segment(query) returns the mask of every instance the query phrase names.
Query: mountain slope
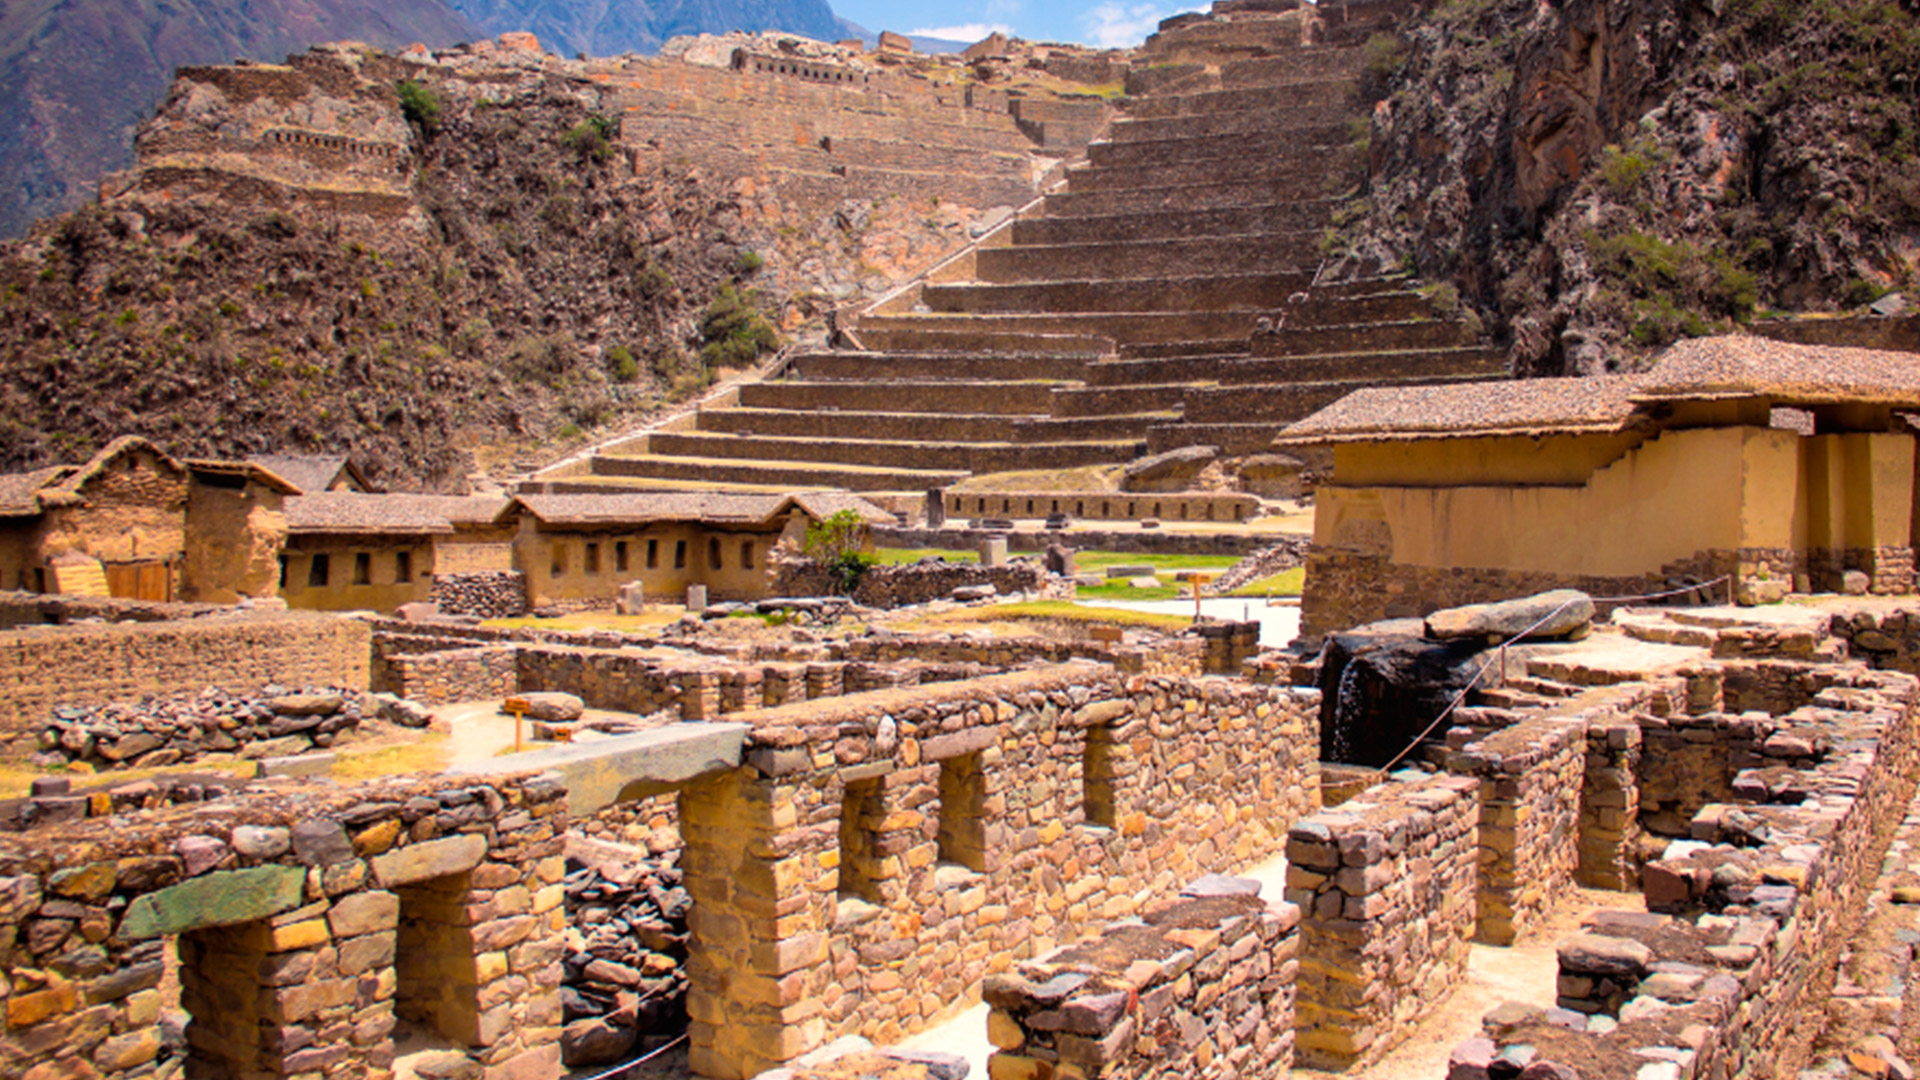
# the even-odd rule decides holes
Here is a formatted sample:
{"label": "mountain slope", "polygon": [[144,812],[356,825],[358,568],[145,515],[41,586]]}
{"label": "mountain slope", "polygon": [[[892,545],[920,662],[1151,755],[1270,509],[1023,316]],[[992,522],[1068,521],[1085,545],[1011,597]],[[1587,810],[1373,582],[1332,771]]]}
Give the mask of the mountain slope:
{"label": "mountain slope", "polygon": [[544,45],[562,55],[613,56],[628,52],[653,54],[671,37],[704,33],[777,30],[828,42],[842,35],[840,23],[825,0],[455,0],[457,9],[491,33],[525,30],[536,34]]}
{"label": "mountain slope", "polygon": [[439,0],[400,0],[381,4],[355,0],[11,0],[0,15],[0,100],[11,104],[0,122],[0,235],[18,235],[33,220],[77,205],[92,195],[101,176],[131,164],[131,132],[164,93],[176,66],[228,62],[237,57],[278,57],[320,41],[355,40],[396,48],[418,40],[439,46],[479,35],[474,25]]}

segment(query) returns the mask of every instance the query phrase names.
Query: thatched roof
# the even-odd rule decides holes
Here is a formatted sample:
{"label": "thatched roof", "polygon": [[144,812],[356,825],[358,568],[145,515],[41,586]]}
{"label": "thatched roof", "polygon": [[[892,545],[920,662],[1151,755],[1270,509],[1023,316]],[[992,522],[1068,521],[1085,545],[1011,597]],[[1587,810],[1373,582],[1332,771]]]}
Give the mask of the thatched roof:
{"label": "thatched roof", "polygon": [[515,497],[514,505],[548,526],[631,525],[668,522],[692,522],[722,525],[766,525],[796,509],[814,518],[824,518],[842,509],[853,509],[867,521],[893,521],[892,517],[861,498],[843,493],[810,492],[794,495],[778,494],[646,492],[642,493],[578,494],[526,494]]}
{"label": "thatched roof", "polygon": [[1509,435],[1571,434],[1620,431],[1646,418],[1652,406],[1680,401],[1759,399],[1777,407],[1864,404],[1903,409],[1920,409],[1920,355],[1902,352],[1793,344],[1741,335],[1685,340],[1663,353],[1652,370],[1644,374],[1377,388],[1358,391],[1283,430],[1274,444],[1283,446]]}
{"label": "thatched roof", "polygon": [[38,495],[41,490],[55,483],[77,467],[72,465],[57,465],[20,473],[0,474],[0,517],[36,516],[43,511]]}
{"label": "thatched roof", "polygon": [[1682,341],[1665,352],[1632,397],[1637,402],[1766,398],[1779,405],[1876,404],[1905,408],[1920,408],[1920,354],[1846,347],[1799,345],[1750,336],[1723,336]]}
{"label": "thatched roof", "polygon": [[443,535],[453,533],[458,524],[486,524],[494,522],[508,503],[503,497],[478,497],[399,494],[366,494],[355,492],[325,492],[290,497],[285,503],[288,534],[379,535]]}
{"label": "thatched roof", "polygon": [[1368,441],[1400,441],[1504,435],[1536,435],[1619,431],[1631,422],[1634,411],[1631,396],[1640,385],[1640,376],[1599,376],[1591,377],[1371,388],[1357,391],[1281,431],[1275,446],[1298,446]]}
{"label": "thatched roof", "polygon": [[184,465],[143,437],[130,435],[116,438],[100,450],[88,461],[37,492],[38,502],[43,509],[85,504],[80,491],[85,485],[105,471],[111,463],[123,456],[143,452],[152,454],[162,469],[185,473]]}
{"label": "thatched roof", "polygon": [[354,490],[369,491],[373,489],[346,454],[316,455],[273,454],[250,456],[246,461],[260,466],[283,478],[299,488],[301,493],[321,493],[330,490],[332,484],[344,474]]}

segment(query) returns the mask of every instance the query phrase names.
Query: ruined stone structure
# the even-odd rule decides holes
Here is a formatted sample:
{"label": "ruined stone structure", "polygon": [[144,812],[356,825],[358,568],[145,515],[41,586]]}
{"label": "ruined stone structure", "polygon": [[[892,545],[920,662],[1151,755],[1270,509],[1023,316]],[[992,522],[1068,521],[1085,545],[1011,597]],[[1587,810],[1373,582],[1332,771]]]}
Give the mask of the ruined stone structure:
{"label": "ruined stone structure", "polygon": [[1277,429],[1358,387],[1388,381],[1433,382],[1504,375],[1504,362],[1402,281],[1383,278],[1322,287],[1317,244],[1334,206],[1365,169],[1350,124],[1367,115],[1358,80],[1365,37],[1401,16],[1397,4],[1321,4],[1313,15],[1293,4],[1246,12],[1224,3],[1213,17],[1167,27],[1164,56],[1149,48],[1127,75],[1128,112],[1056,189],[979,243],[879,302],[838,322],[843,349],[797,354],[780,380],[742,386],[736,404],[703,410],[691,428],[664,429],[592,459],[589,475],[835,485],[860,490],[925,491],[971,474],[1108,464],[1179,446],[1210,445],[1236,455],[1263,451]]}
{"label": "ruined stone structure", "polygon": [[[986,999],[996,1075],[1240,1076],[1379,1061],[1412,1036],[1466,974],[1468,942],[1510,943],[1565,906],[1573,881],[1645,891],[1646,912],[1607,911],[1559,948],[1558,1011],[1507,1005],[1453,1055],[1452,1080],[1483,1076],[1503,1046],[1581,1063],[1582,1077],[1637,1077],[1651,1047],[1690,1078],[1798,1067],[1824,1007],[1835,964],[1916,786],[1915,677],[1920,613],[1833,601],[1824,609],[1625,609],[1587,641],[1521,645],[1448,732],[1417,749],[1424,771],[1373,777],[1322,798],[1318,692],[1196,671],[1270,668],[1226,627],[1189,650],[1186,673],[1126,672],[1127,657],[1178,652],[1010,639],[876,638],[793,644],[789,660],[711,647],[674,671],[622,636],[377,623],[372,680],[420,698],[568,689],[597,707],[679,715],[631,734],[466,766],[457,775],[346,786],[280,781],[247,790],[151,784],[35,796],[0,843],[0,1062],[12,1075],[217,1076],[383,1075],[407,1030],[431,1029],[448,1047],[421,1065],[443,1076],[544,1079],[559,1075],[562,838],[573,822],[637,823],[676,855],[688,895],[685,981],[694,1071],[731,1080],[797,1060],[850,1033],[889,1043]],[[177,969],[186,1039],[169,1042],[158,1013],[168,965]],[[1228,874],[1286,857],[1285,901]],[[203,653],[252,641],[249,624],[202,619]],[[796,1076],[859,1076],[858,1066],[824,1062]],[[962,678],[926,678],[939,666],[972,662]],[[49,642],[112,628],[60,627]]]}

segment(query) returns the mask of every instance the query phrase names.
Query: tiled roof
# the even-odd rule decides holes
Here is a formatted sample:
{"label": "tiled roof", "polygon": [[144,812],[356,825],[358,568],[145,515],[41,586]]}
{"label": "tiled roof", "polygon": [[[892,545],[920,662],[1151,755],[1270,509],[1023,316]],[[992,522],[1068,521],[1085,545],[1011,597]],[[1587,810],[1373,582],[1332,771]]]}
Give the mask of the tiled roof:
{"label": "tiled roof", "polygon": [[40,490],[57,482],[76,467],[71,465],[56,465],[26,472],[0,474],[0,516],[32,516],[41,512],[41,505],[37,495]]}
{"label": "tiled roof", "polygon": [[1275,445],[1304,445],[1364,441],[1388,441],[1457,437],[1615,431],[1626,427],[1634,412],[1631,396],[1644,376],[1596,376],[1585,377],[1375,388],[1357,391],[1281,431]]}
{"label": "tiled roof", "polygon": [[1856,348],[1792,344],[1751,336],[1723,336],[1682,341],[1664,353],[1655,367],[1645,375],[1633,399],[1641,402],[1765,397],[1783,406],[1852,403],[1920,407],[1920,354]]}
{"label": "tiled roof", "polygon": [[246,460],[266,469],[294,485],[303,493],[320,493],[328,490],[329,486],[348,465],[347,455],[254,455]]}

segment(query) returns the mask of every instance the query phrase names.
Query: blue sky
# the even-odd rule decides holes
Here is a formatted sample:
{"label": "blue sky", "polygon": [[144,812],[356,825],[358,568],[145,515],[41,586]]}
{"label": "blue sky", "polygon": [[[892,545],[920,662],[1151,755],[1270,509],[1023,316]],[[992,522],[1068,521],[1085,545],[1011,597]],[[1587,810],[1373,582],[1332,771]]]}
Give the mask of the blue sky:
{"label": "blue sky", "polygon": [[1067,4],[1037,0],[829,0],[836,13],[873,31],[890,30],[970,42],[983,38],[997,29],[1025,39],[1076,42],[1102,47],[1135,46],[1153,31],[1160,20],[1180,11],[1204,10],[1205,3],[1182,3],[1176,0],[1157,3],[1128,0],[1075,0]]}

